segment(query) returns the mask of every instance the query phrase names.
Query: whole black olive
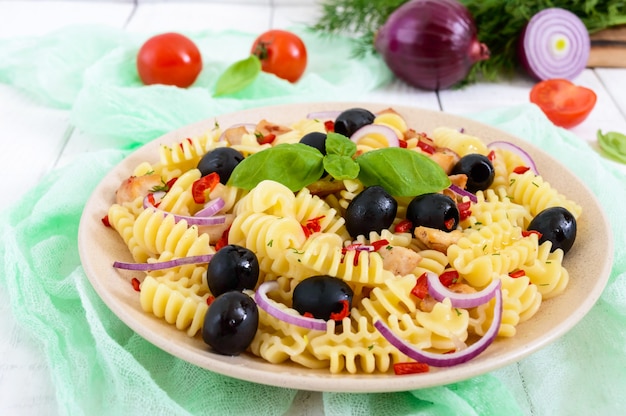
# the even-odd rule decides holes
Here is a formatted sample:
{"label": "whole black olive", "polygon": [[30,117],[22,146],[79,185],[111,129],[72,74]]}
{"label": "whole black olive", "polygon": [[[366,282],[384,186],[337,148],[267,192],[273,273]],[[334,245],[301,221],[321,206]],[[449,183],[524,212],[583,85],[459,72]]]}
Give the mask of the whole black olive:
{"label": "whole black olive", "polygon": [[406,218],[412,223],[414,228],[418,226],[423,226],[449,232],[457,228],[460,217],[458,208],[453,199],[445,195],[438,193],[431,193],[418,196],[411,201],[407,207]]}
{"label": "whole black olive", "polygon": [[245,157],[237,150],[229,147],[220,147],[208,152],[202,157],[197,166],[198,169],[203,177],[215,171],[219,175],[221,184],[226,184],[234,169]]}
{"label": "whole black olive", "polygon": [[299,142],[315,148],[320,151],[324,155],[326,155],[326,140],[327,136],[325,133],[317,132],[310,132],[305,135],[301,138]]}
{"label": "whole black olive", "polygon": [[217,251],[208,264],[207,273],[207,283],[212,294],[216,297],[226,292],[233,290],[241,291],[245,289],[253,290],[258,282],[259,272],[259,265],[257,256],[250,250],[244,247],[236,245],[226,245]]}
{"label": "whole black olive", "polygon": [[202,338],[215,352],[225,355],[237,355],[246,350],[251,343],[258,328],[258,307],[252,298],[242,292],[232,291],[218,296],[211,304],[205,316],[202,329]]}
{"label": "whole black olive", "polygon": [[463,174],[467,175],[467,179],[466,190],[472,193],[476,193],[477,191],[487,189],[493,182],[495,175],[495,171],[492,163],[487,157],[480,154],[469,154],[460,158],[453,168],[450,174]]}
{"label": "whole black olive", "polygon": [[340,314],[346,305],[344,301],[347,301],[348,312],[351,307],[353,295],[353,291],[346,282],[338,278],[326,275],[319,275],[305,279],[297,284],[293,292],[293,308],[303,315],[309,313],[315,318],[327,320],[331,319],[331,314],[335,313]]}
{"label": "whole black olive", "polygon": [[337,117],[334,123],[334,131],[349,138],[357,130],[365,125],[372,124],[376,116],[367,109],[359,108],[353,108],[344,111]]}
{"label": "whole black olive", "polygon": [[576,220],[570,211],[562,207],[552,207],[542,211],[533,218],[528,226],[528,230],[533,230],[541,233],[540,244],[546,241],[552,241],[551,252],[559,248],[563,250],[564,254],[568,252],[574,243],[576,237],[577,229]]}
{"label": "whole black olive", "polygon": [[384,229],[389,228],[393,222],[397,213],[398,202],[380,186],[373,186],[365,189],[354,198],[349,204],[344,215],[346,228],[349,234],[355,238],[360,235],[368,236],[370,232],[374,231],[379,233]]}

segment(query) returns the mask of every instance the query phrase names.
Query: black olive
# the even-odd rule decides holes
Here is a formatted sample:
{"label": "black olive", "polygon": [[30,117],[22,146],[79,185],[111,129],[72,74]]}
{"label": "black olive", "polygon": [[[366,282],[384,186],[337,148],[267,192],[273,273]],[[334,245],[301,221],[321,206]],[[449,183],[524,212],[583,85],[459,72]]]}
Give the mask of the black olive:
{"label": "black olive", "polygon": [[357,130],[365,125],[372,124],[376,116],[367,109],[359,108],[353,108],[344,111],[337,117],[334,123],[334,131],[349,138]]}
{"label": "black olive", "polygon": [[577,229],[576,219],[568,210],[562,207],[552,207],[542,211],[533,218],[528,226],[528,230],[533,230],[541,233],[540,244],[546,241],[552,241],[551,252],[559,248],[563,250],[564,254],[568,252],[574,243],[576,237]]}
{"label": "black olive", "polygon": [[458,207],[453,199],[445,195],[437,193],[431,193],[415,197],[409,204],[407,208],[406,218],[413,224],[413,228],[419,226],[423,226],[449,232],[457,228],[460,219]]}
{"label": "black olive", "polygon": [[250,250],[244,247],[236,245],[226,245],[216,252],[208,264],[207,275],[207,283],[212,294],[216,297],[226,292],[233,290],[241,291],[245,289],[253,290],[258,282],[259,272],[259,265],[257,256]]}
{"label": "black olive", "polygon": [[370,232],[374,231],[379,233],[384,229],[389,228],[393,222],[397,213],[398,202],[380,186],[373,186],[365,189],[354,198],[349,204],[344,215],[346,228],[349,234],[355,238],[360,235],[368,236]]}
{"label": "black olive", "polygon": [[198,169],[203,177],[215,171],[219,175],[221,184],[226,184],[236,166],[245,158],[238,150],[228,147],[220,147],[208,152],[202,157],[197,166]]}
{"label": "black olive", "polygon": [[232,291],[218,296],[211,304],[205,316],[202,331],[202,338],[215,352],[225,355],[237,355],[246,350],[251,343],[258,328],[258,307],[252,298],[242,292]]}
{"label": "black olive", "polygon": [[487,157],[480,154],[469,154],[460,158],[460,159],[452,169],[451,174],[463,174],[467,175],[467,181],[466,190],[472,193],[476,193],[477,191],[487,189],[493,182],[495,175],[495,171],[492,163]]}
{"label": "black olive", "polygon": [[326,140],[327,136],[325,133],[317,132],[312,132],[305,135],[301,138],[299,142],[315,148],[320,151],[322,155],[326,155]]}
{"label": "black olive", "polygon": [[338,278],[326,275],[318,275],[306,279],[297,284],[293,292],[293,308],[303,315],[309,313],[315,318],[329,320],[332,314],[342,312],[344,305],[344,301],[348,302],[348,310],[350,310],[353,296],[353,291],[346,282]]}

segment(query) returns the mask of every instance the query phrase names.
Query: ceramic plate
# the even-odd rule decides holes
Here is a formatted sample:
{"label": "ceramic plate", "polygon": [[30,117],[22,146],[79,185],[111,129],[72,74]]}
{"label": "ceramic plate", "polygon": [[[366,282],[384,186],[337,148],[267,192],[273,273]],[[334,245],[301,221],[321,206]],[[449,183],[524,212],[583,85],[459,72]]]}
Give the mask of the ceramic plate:
{"label": "ceramic plate", "polygon": [[590,190],[574,175],[551,156],[519,139],[492,127],[464,118],[443,113],[401,106],[391,106],[404,116],[409,126],[428,132],[439,126],[459,128],[488,142],[494,140],[508,140],[525,148],[533,157],[542,175],[551,185],[583,206],[583,215],[578,223],[578,233],[576,243],[563,262],[570,274],[569,286],[562,295],[543,302],[539,312],[530,320],[519,325],[517,335],[511,338],[498,339],[483,353],[467,363],[449,368],[433,368],[427,373],[399,376],[388,374],[332,375],[326,370],[312,370],[293,364],[270,364],[259,358],[246,354],[236,357],[227,357],[211,353],[200,337],[191,338],[171,325],[146,313],[141,309],[137,292],[133,291],[129,283],[130,274],[113,268],[113,261],[132,261],[126,246],[115,231],[104,229],[101,220],[114,200],[115,191],[123,179],[127,178],[134,167],[143,161],[158,161],[158,145],[171,143],[199,135],[214,126],[216,119],[222,127],[243,122],[255,123],[263,118],[274,122],[287,124],[303,118],[311,111],[335,110],[360,106],[375,112],[390,106],[365,103],[312,103],[260,108],[224,115],[188,126],[169,133],[137,150],[112,170],[96,188],[85,207],[79,230],[80,255],[86,273],[95,290],[112,311],[131,328],[150,342],[173,355],[201,367],[236,378],[270,385],[308,390],[343,392],[382,392],[410,390],[455,382],[485,373],[519,360],[556,340],[563,335],[584,317],[599,297],[607,281],[612,263],[612,243],[609,225],[601,208]]}

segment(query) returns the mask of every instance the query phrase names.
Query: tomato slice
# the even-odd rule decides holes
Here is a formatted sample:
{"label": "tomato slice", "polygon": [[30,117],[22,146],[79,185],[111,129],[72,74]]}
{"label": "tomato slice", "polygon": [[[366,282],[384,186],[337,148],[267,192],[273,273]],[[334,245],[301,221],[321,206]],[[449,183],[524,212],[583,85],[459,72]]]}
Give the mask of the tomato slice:
{"label": "tomato slice", "polygon": [[556,125],[565,128],[570,128],[579,124],[585,120],[595,105],[597,98],[596,94],[590,89],[576,85],[565,79],[549,79],[538,83],[533,87],[530,93],[530,101],[539,106],[549,119]]}

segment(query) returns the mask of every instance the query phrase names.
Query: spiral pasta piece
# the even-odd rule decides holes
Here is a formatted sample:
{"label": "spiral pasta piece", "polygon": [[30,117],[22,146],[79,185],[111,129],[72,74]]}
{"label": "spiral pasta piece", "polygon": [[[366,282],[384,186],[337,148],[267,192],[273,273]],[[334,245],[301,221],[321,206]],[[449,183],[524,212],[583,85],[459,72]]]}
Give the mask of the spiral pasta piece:
{"label": "spiral pasta piece", "polygon": [[461,225],[464,229],[469,228],[479,228],[486,225],[507,221],[518,227],[525,228],[533,217],[527,207],[513,202],[506,194],[503,188],[499,188],[498,190],[488,189],[484,191],[478,191],[476,194],[477,202],[471,204],[470,209],[471,214],[461,221]]}
{"label": "spiral pasta piece", "polygon": [[477,137],[464,133],[456,129],[445,127],[438,127],[432,131],[432,139],[437,147],[447,148],[453,151],[462,157],[471,153],[478,153],[484,155],[488,154],[489,150],[482,140]]}

